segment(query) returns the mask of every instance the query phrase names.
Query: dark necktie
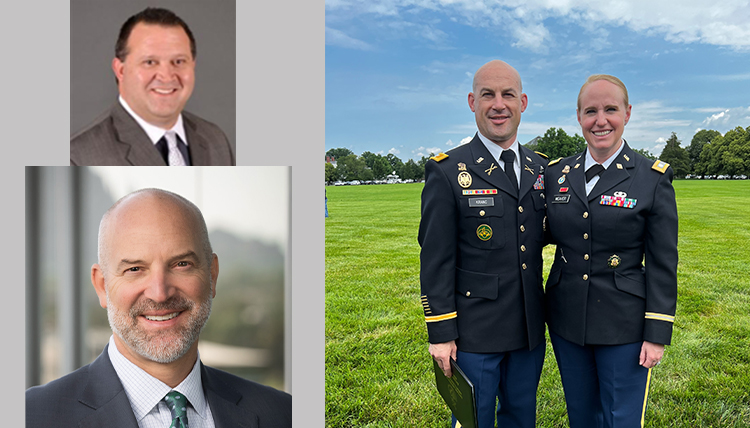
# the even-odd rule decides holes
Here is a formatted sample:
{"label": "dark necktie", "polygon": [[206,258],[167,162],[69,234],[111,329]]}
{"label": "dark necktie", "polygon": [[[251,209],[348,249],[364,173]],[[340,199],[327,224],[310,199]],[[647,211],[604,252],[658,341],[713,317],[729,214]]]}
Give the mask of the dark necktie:
{"label": "dark necktie", "polygon": [[518,184],[517,179],[514,168],[515,153],[511,150],[504,150],[501,154],[501,158],[504,162],[504,169],[505,173],[508,177],[513,187],[517,192],[518,188]]}
{"label": "dark necktie", "polygon": [[605,169],[602,165],[598,164],[595,164],[587,170],[585,174],[587,183],[591,181],[592,178],[596,176],[601,174]]}
{"label": "dark necktie", "polygon": [[[162,156],[166,164],[169,165],[169,150],[168,143],[164,135],[157,143],[155,146]],[[183,143],[179,135],[175,135],[178,149],[182,156],[187,166],[192,165],[187,145]]]}
{"label": "dark necktie", "polygon": [[183,394],[176,391],[170,391],[164,398],[170,410],[173,420],[169,428],[188,428],[187,407],[187,399]]}

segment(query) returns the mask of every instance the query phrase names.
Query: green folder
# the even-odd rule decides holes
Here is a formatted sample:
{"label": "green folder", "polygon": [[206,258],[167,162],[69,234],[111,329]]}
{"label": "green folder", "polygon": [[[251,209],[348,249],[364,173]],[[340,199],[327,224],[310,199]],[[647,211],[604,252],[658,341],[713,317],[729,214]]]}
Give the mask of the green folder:
{"label": "green folder", "polygon": [[463,428],[477,428],[476,406],[474,390],[474,385],[466,376],[456,363],[451,357],[450,362],[453,376],[448,379],[438,365],[437,361],[433,360],[437,389]]}

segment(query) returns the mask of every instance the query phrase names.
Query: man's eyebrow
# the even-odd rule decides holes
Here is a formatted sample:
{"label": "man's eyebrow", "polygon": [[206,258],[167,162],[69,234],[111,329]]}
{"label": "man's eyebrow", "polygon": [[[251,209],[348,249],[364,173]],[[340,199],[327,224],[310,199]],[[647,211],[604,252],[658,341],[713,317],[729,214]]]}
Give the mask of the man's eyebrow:
{"label": "man's eyebrow", "polygon": [[178,260],[183,259],[190,258],[199,261],[200,259],[197,254],[194,251],[190,250],[183,253],[170,257],[169,260],[170,263]]}
{"label": "man's eyebrow", "polygon": [[146,263],[142,260],[138,259],[135,260],[123,259],[118,263],[117,267],[118,271],[127,266],[129,266]]}

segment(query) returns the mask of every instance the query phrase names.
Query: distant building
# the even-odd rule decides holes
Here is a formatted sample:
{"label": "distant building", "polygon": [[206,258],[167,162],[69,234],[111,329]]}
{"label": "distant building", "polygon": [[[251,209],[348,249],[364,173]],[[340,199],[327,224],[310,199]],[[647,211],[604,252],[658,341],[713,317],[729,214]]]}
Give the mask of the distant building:
{"label": "distant building", "polygon": [[330,163],[331,164],[335,167],[337,167],[337,162],[333,156],[326,156],[325,161],[326,159],[326,163]]}

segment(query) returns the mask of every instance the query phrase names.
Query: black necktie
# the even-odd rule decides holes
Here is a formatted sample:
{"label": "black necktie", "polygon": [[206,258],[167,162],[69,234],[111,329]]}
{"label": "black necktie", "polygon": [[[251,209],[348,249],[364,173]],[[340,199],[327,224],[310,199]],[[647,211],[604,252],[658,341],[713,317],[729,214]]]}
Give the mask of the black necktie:
{"label": "black necktie", "polygon": [[585,174],[587,183],[591,181],[592,178],[596,176],[601,174],[605,169],[602,165],[598,164],[595,164],[587,170]]}
{"label": "black necktie", "polygon": [[518,184],[514,168],[515,153],[511,150],[504,150],[501,154],[501,158],[504,162],[504,170],[509,179],[513,187],[517,192],[518,188]]}

